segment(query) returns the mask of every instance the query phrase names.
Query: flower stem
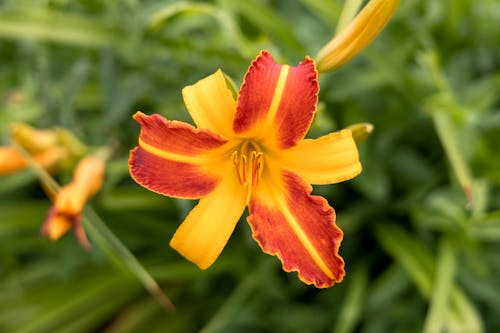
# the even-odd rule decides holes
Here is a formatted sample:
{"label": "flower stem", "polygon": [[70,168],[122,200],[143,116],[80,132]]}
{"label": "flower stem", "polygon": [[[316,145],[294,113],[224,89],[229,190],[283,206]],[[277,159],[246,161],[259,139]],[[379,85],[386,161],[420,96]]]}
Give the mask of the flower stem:
{"label": "flower stem", "polygon": [[167,312],[171,312],[175,311],[175,307],[167,296],[163,292],[155,280],[140,263],[137,259],[106,225],[94,210],[88,205],[84,210],[84,225],[92,237],[94,241],[99,244],[101,249],[105,251],[111,259],[119,264],[125,266],[141,281],[144,286],[157,301]]}

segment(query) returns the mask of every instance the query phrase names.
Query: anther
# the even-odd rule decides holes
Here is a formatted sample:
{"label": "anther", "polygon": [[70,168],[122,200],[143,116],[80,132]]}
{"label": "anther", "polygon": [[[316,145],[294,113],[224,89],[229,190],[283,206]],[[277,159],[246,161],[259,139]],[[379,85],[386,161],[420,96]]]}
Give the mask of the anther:
{"label": "anther", "polygon": [[246,198],[246,202],[248,203],[250,199],[252,190],[258,183],[264,164],[264,157],[262,152],[252,143],[247,141],[242,143],[238,148],[238,150],[234,151],[231,156],[239,182],[245,189],[247,193]]}

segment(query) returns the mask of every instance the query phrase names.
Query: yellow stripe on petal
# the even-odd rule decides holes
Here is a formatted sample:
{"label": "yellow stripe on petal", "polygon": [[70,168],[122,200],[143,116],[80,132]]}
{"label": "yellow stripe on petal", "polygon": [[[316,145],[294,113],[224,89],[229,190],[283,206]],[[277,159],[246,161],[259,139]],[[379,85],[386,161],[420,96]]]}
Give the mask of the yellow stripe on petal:
{"label": "yellow stripe on petal", "polygon": [[311,123],[316,108],[318,89],[317,73],[313,60],[307,56],[298,66],[281,65],[277,64],[269,52],[263,50],[260,55],[253,61],[246,75],[239,94],[238,105],[233,126],[235,133],[242,137],[252,139],[269,148],[285,149],[293,146],[304,137]]}
{"label": "yellow stripe on petal", "polygon": [[331,184],[351,179],[360,173],[362,169],[356,145],[352,137],[350,130],[342,130],[342,131],[329,134],[317,139],[306,139],[299,142],[295,147],[281,152],[280,161],[284,167],[297,174],[311,184]]}
{"label": "yellow stripe on petal", "polygon": [[331,71],[346,63],[373,41],[394,14],[399,4],[399,0],[371,0],[347,27],[337,35],[324,47],[319,52],[316,58],[317,66],[319,72],[324,72]]}
{"label": "yellow stripe on petal", "polygon": [[285,219],[288,221],[290,227],[299,239],[302,245],[310,255],[313,261],[326,276],[331,279],[335,278],[332,272],[328,267],[325,261],[321,256],[316,248],[313,243],[313,240],[308,237],[310,237],[302,228],[296,217],[292,214],[287,204],[284,200],[278,201],[278,206]]}
{"label": "yellow stripe on petal", "polygon": [[226,244],[245,208],[246,192],[238,181],[235,173],[232,173],[218,185],[215,190],[205,197],[200,200],[177,230],[169,244],[184,257],[194,263],[202,269],[208,268],[217,258]]}
{"label": "yellow stripe on petal", "polygon": [[266,123],[265,121],[266,127],[264,128],[260,127],[260,133],[265,132],[269,134],[268,130],[271,130],[279,107],[283,96],[283,93],[288,76],[290,66],[286,65],[282,65],[280,71],[278,79],[273,95],[271,103],[269,110],[266,115]]}
{"label": "yellow stripe on petal", "polygon": [[223,136],[229,138],[233,136],[232,124],[236,107],[236,102],[233,97],[232,93],[227,86],[226,80],[222,71],[218,70],[217,72],[197,82],[193,85],[185,87],[182,91],[185,104],[190,114],[198,128],[205,128]]}
{"label": "yellow stripe on petal", "polygon": [[165,159],[183,163],[198,164],[202,165],[207,162],[207,154],[203,155],[185,155],[168,151],[161,149],[155,147],[145,142],[139,137],[139,146],[148,152],[158,157]]}

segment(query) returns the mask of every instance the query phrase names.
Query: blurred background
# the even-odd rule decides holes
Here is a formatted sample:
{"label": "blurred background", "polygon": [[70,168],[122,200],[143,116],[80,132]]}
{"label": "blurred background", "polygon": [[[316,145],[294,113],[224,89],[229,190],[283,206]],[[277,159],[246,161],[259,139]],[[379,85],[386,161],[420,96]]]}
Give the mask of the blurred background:
{"label": "blurred background", "polygon": [[[262,49],[268,49],[280,63],[297,64],[306,55],[313,56],[333,36],[344,2],[340,0],[268,1],[264,0],[164,1],[114,0],[1,0],[0,5],[0,145],[9,145],[8,130],[12,123],[24,122],[38,128],[65,127],[87,146],[109,146],[113,151],[102,190],[89,204],[150,273],[176,306],[175,313],[166,313],[133,274],[104,247],[95,245],[90,253],[82,249],[71,232],[55,243],[40,237],[40,229],[51,203],[31,170],[0,176],[0,332],[379,332],[500,332],[500,2],[496,0],[404,0],[386,29],[364,52],[335,72],[320,76],[320,105],[309,136],[314,137],[360,122],[374,123],[375,131],[359,147],[364,171],[357,179],[341,184],[315,187],[313,192],[325,196],[337,212],[337,222],[345,234],[340,252],[346,262],[347,274],[343,282],[323,291],[299,282],[295,273],[284,273],[278,260],[261,252],[243,217],[221,256],[211,268],[202,272],[167,246],[172,234],[195,202],[162,197],[134,184],[128,173],[128,153],[136,144],[140,127],[130,117],[138,110],[190,122],[180,90],[221,68],[239,85],[250,62]],[[69,180],[64,171],[55,177],[63,184]]]}

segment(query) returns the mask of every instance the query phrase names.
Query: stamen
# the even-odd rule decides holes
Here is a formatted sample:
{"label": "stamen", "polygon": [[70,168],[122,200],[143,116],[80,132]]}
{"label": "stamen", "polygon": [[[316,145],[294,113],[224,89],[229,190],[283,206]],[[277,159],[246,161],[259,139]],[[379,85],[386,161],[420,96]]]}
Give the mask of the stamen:
{"label": "stamen", "polygon": [[248,203],[250,199],[252,189],[258,184],[263,168],[263,154],[256,145],[247,141],[241,144],[238,150],[234,151],[231,156],[240,184],[244,186],[247,192],[246,202]]}
{"label": "stamen", "polygon": [[244,179],[243,181],[240,169],[240,160],[238,155],[238,151],[234,151],[232,155],[233,164],[236,170],[236,173],[238,177],[239,183],[243,185],[244,183]]}
{"label": "stamen", "polygon": [[240,157],[240,162],[241,160],[240,167],[242,175],[243,183],[245,185],[247,185],[247,171],[246,173],[247,165],[247,160],[246,155],[243,155],[243,153]]}

